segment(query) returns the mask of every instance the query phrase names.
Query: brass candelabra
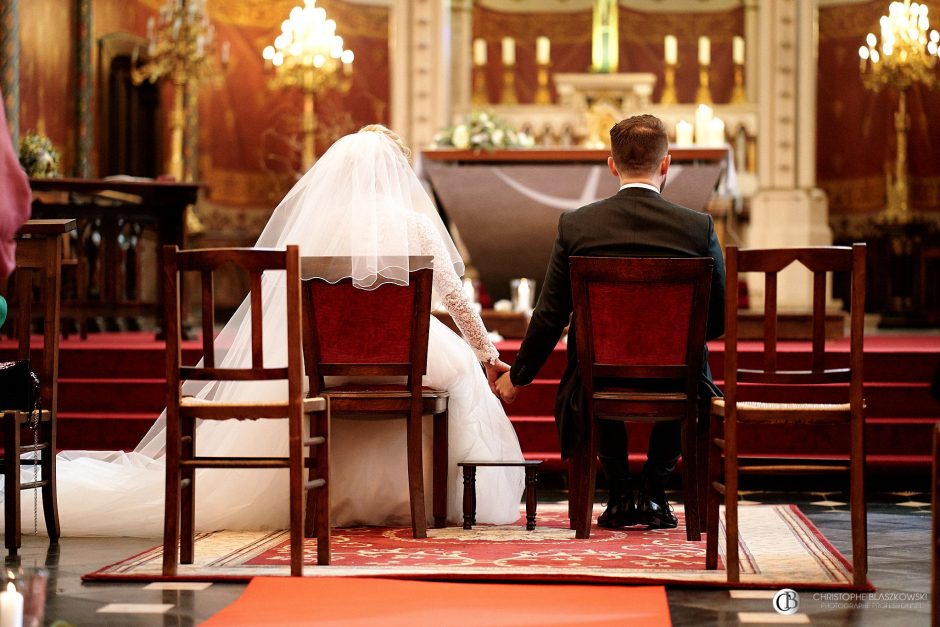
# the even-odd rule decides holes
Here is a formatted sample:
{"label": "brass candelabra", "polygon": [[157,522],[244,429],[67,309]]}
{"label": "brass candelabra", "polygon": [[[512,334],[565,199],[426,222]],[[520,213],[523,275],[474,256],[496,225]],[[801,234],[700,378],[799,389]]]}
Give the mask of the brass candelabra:
{"label": "brass candelabra", "polygon": [[664,69],[664,81],[663,90],[661,96],[660,103],[666,105],[678,104],[677,92],[675,83],[676,63],[671,63],[667,62]]}
{"label": "brass candelabra", "polygon": [[500,102],[503,104],[517,104],[518,100],[515,87],[515,63],[510,64],[504,64],[503,69],[503,81]]}
{"label": "brass candelabra", "polygon": [[179,181],[192,181],[195,169],[183,160],[184,150],[193,145],[197,139],[186,134],[186,117],[193,113],[186,108],[191,107],[201,83],[219,81],[220,65],[224,69],[228,64],[229,48],[227,41],[221,47],[221,54],[217,57],[217,44],[214,27],[208,19],[205,0],[169,0],[160,8],[157,20],[152,17],[147,21],[147,61],[138,66],[136,52],[131,74],[133,82],[138,85],[146,80],[154,83],[167,78],[174,86],[174,103],[170,117],[171,147],[168,172]]}
{"label": "brass candelabra", "polygon": [[937,61],[940,36],[936,30],[930,30],[927,6],[906,0],[890,3],[888,15],[880,17],[881,39],[873,33],[867,34],[865,44],[859,48],[861,78],[867,89],[877,93],[885,88],[896,90],[898,97],[898,107],[894,117],[896,138],[896,150],[893,181],[889,176],[886,208],[879,217],[882,222],[907,224],[913,220],[907,169],[907,134],[910,124],[906,109],[907,93],[913,85],[919,83],[931,89],[939,82],[934,71]]}
{"label": "brass candelabra", "polygon": [[303,7],[295,6],[281,26],[281,32],[275,39],[273,45],[265,46],[262,55],[267,65],[273,67],[274,73],[267,86],[272,89],[299,89],[303,96],[302,138],[302,159],[304,169],[312,166],[316,158],[315,141],[316,124],[315,107],[315,95],[323,89],[336,89],[344,92],[349,90],[351,69],[354,55],[351,50],[345,49],[342,37],[336,34],[336,22],[326,17],[325,9],[316,6],[315,0],[305,0]]}
{"label": "brass candelabra", "polygon": [[710,92],[709,79],[709,65],[704,63],[700,63],[699,68],[699,85],[696,93],[695,104],[712,104],[712,97]]}
{"label": "brass candelabra", "polygon": [[537,63],[537,87],[534,99],[534,103],[544,105],[551,104],[551,95],[549,85],[550,67],[550,63]]}
{"label": "brass candelabra", "polygon": [[489,98],[487,90],[486,77],[486,65],[474,65],[472,72],[472,76],[473,86],[471,99],[472,105],[485,105],[489,104]]}
{"label": "brass candelabra", "polygon": [[747,102],[747,98],[744,83],[744,65],[736,62],[733,69],[733,85],[730,100],[730,104],[744,104]]}

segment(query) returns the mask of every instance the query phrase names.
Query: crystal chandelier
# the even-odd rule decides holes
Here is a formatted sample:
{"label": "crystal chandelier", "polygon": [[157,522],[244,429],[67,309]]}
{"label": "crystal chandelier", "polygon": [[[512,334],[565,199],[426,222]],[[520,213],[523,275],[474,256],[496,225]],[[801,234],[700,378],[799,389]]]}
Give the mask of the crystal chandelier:
{"label": "crystal chandelier", "polygon": [[906,109],[907,91],[915,84],[919,83],[931,89],[937,84],[936,68],[940,35],[936,30],[929,30],[928,6],[906,0],[890,3],[888,15],[880,17],[881,42],[874,33],[867,33],[865,45],[859,48],[862,81],[867,89],[876,92],[889,88],[898,91],[898,109],[895,115],[896,151],[894,181],[888,180],[888,206],[881,216],[882,221],[904,223],[912,221],[907,174],[907,132],[910,125]]}
{"label": "crystal chandelier", "polygon": [[274,68],[274,75],[268,85],[273,89],[299,88],[304,96],[303,134],[303,166],[308,167],[315,161],[315,137],[314,94],[322,89],[334,88],[346,91],[349,87],[349,77],[354,56],[351,50],[344,48],[344,41],[336,32],[336,21],[327,18],[325,9],[316,6],[316,0],[304,0],[304,7],[295,6],[281,25],[281,32],[275,39],[273,45],[266,46],[261,53],[266,65]]}

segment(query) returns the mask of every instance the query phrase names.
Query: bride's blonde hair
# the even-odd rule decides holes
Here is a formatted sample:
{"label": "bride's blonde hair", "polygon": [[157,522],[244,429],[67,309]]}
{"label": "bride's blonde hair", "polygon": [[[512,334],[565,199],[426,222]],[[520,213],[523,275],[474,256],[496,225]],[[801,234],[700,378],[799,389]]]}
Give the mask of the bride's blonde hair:
{"label": "bride's blonde hair", "polygon": [[385,136],[395,143],[399,149],[411,165],[412,161],[412,154],[410,149],[405,144],[400,136],[390,129],[380,124],[372,124],[362,127],[358,132],[374,132]]}

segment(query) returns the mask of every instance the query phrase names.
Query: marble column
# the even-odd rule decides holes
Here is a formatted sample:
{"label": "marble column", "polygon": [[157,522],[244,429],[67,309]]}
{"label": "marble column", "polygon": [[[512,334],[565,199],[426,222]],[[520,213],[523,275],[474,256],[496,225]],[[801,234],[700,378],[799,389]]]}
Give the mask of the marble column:
{"label": "marble column", "polygon": [[451,71],[450,55],[451,26],[449,4],[446,0],[425,0],[421,2],[410,0],[393,0],[389,42],[391,69],[391,125],[416,151],[432,144],[435,133],[449,122]]}
{"label": "marble column", "polygon": [[87,178],[91,176],[91,164],[94,133],[92,106],[93,88],[92,46],[93,14],[92,0],[76,0],[77,35],[75,43],[76,49],[76,122],[76,157],[74,165],[74,175],[79,178]]}
{"label": "marble column", "polygon": [[2,89],[7,122],[14,146],[18,146],[19,136],[19,89],[20,67],[19,0],[0,0],[0,89]]}
{"label": "marble column", "polygon": [[[761,43],[757,58],[759,106],[758,169],[760,190],[752,201],[748,246],[764,248],[830,245],[832,238],[828,223],[828,208],[826,196],[815,184],[817,36],[818,0],[759,0],[758,39]],[[778,296],[781,309],[804,310],[812,305],[812,283],[801,269],[787,269],[779,278]],[[757,293],[757,285],[752,285],[752,302],[760,303],[762,294]]]}
{"label": "marble column", "polygon": [[451,48],[451,61],[450,65],[451,79],[451,102],[453,111],[467,111],[471,110],[472,88],[472,74],[473,70],[472,51],[473,0],[451,0],[451,36],[450,40]]}

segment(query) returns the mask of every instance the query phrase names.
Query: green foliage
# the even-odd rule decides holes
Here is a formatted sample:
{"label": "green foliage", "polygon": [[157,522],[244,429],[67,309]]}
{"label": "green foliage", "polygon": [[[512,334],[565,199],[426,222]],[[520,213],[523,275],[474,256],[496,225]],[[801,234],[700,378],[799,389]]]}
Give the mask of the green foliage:
{"label": "green foliage", "polygon": [[33,132],[29,132],[20,138],[19,147],[19,162],[30,177],[42,178],[59,176],[59,153],[49,138],[44,135]]}
{"label": "green foliage", "polygon": [[508,123],[484,111],[474,111],[459,123],[443,130],[434,138],[437,145],[477,151],[513,148],[530,148],[534,142],[526,133],[517,131]]}

